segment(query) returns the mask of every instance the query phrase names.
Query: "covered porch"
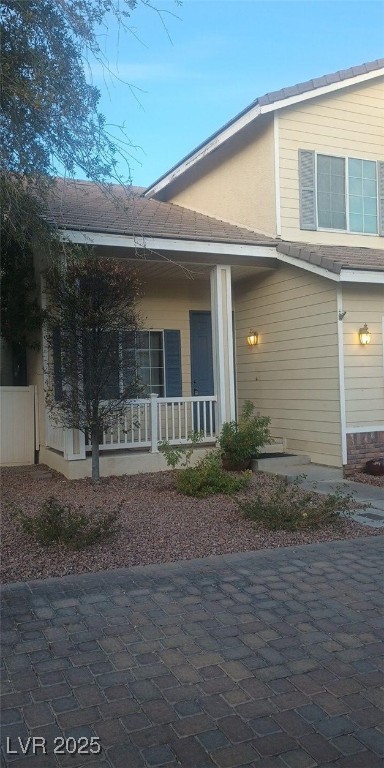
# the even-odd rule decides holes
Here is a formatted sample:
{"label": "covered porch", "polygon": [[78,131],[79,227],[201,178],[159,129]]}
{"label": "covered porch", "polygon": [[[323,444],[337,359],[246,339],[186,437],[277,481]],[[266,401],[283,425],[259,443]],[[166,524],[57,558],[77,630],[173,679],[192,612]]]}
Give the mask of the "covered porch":
{"label": "covered porch", "polygon": [[[192,432],[199,432],[201,449],[215,445],[223,423],[236,417],[235,314],[232,297],[232,285],[244,280],[257,279],[267,268],[265,264],[252,266],[223,264],[178,262],[176,258],[159,260],[138,258],[134,261],[143,282],[144,295],[140,305],[146,348],[139,353],[145,364],[147,381],[151,389],[145,397],[127,402],[125,414],[111,420],[100,441],[101,475],[155,471],[166,468],[164,458],[159,452],[159,442],[166,441],[173,445],[187,444]],[[80,431],[58,427],[44,406],[45,444],[40,446],[40,460],[69,477],[83,477],[90,474],[91,441]],[[106,256],[122,256],[113,249]]]}

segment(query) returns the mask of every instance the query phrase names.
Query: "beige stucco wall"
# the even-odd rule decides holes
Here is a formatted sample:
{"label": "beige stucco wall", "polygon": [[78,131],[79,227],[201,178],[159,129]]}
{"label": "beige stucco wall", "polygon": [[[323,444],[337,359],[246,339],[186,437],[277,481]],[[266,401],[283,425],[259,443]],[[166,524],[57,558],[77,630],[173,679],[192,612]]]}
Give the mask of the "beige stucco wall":
{"label": "beige stucco wall", "polygon": [[357,85],[320,97],[302,102],[292,107],[280,110],[278,114],[279,136],[281,211],[281,239],[336,245],[362,246],[378,248],[384,248],[384,239],[377,236],[348,233],[302,231],[299,227],[299,196],[298,149],[315,150],[320,153],[346,157],[350,156],[370,160],[384,160],[384,81],[380,79]]}
{"label": "beige stucco wall", "polygon": [[[260,280],[247,281],[235,288],[237,391],[240,406],[245,399],[251,399],[263,415],[272,417],[272,433],[274,437],[284,438],[288,451],[309,455],[314,462],[341,467],[341,437],[339,391],[336,288],[333,282],[293,267],[284,266]],[[259,345],[254,348],[247,347],[246,336],[251,328],[259,332]]]}
{"label": "beige stucco wall", "polygon": [[268,115],[258,119],[253,125],[248,126],[184,175],[182,180],[174,182],[158,197],[185,207],[232,223],[250,228],[273,237],[276,233],[275,214],[274,156],[273,116]]}
{"label": "beige stucco wall", "polygon": [[[121,451],[100,456],[100,477],[132,475],[150,472],[167,471],[168,469],[165,459],[161,453],[142,452],[127,452]],[[85,459],[69,461],[65,460],[62,455],[44,447],[40,450],[40,463],[46,464],[69,479],[76,480],[92,476],[91,456]],[[210,448],[198,448],[193,453],[191,460],[191,466],[211,450]]]}
{"label": "beige stucco wall", "polygon": [[[345,374],[346,421],[347,427],[370,427],[384,425],[384,363],[383,356],[384,286],[377,286],[352,285],[343,287],[342,292],[343,297],[342,304],[346,314],[343,321],[344,364]],[[359,343],[358,330],[366,322],[372,334],[371,343],[364,347]]]}
{"label": "beige stucco wall", "polygon": [[154,284],[144,284],[145,295],[139,307],[142,318],[142,328],[147,329],[175,329],[181,331],[182,386],[184,397],[191,396],[190,336],[190,324],[189,311],[210,311],[210,284],[209,279],[204,280],[186,279],[178,281],[158,282]]}

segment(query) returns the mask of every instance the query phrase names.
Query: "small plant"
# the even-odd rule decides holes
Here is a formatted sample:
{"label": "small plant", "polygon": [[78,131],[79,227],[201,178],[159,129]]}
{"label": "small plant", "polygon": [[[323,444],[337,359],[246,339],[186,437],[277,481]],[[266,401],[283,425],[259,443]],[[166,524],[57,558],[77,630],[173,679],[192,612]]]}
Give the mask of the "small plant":
{"label": "small plant", "polygon": [[274,531],[278,530],[295,531],[320,528],[324,526],[340,524],[342,520],[350,515],[353,502],[353,494],[345,493],[340,489],[327,495],[321,495],[313,491],[307,491],[299,487],[303,476],[290,483],[287,478],[276,478],[275,488],[266,496],[259,493],[250,501],[238,502],[238,505],[244,516],[250,519],[256,524]]}
{"label": "small plant", "polygon": [[222,429],[219,439],[219,443],[222,456],[227,460],[228,466],[233,465],[234,467],[243,463],[250,463],[251,459],[257,457],[261,446],[270,441],[270,433],[269,431],[270,417],[262,417],[254,415],[255,407],[251,401],[247,400],[244,404],[239,421],[232,421],[224,423]]}
{"label": "small plant", "polygon": [[188,467],[194,450],[197,448],[203,437],[203,432],[196,431],[188,434],[188,443],[184,445],[171,445],[168,440],[158,442],[158,448],[161,453],[163,453],[165,459],[168,467],[175,469],[179,463],[183,467]]}
{"label": "small plant", "polygon": [[34,537],[40,544],[47,546],[55,541],[74,549],[80,549],[93,544],[117,532],[119,528],[117,521],[118,512],[110,512],[104,515],[100,515],[96,518],[91,518],[80,510],[75,510],[69,505],[63,505],[52,495],[42,505],[38,514],[34,517],[27,516],[20,510],[16,511],[17,517],[23,531]]}
{"label": "small plant", "polygon": [[221,458],[219,452],[211,452],[197,462],[196,467],[188,467],[178,472],[176,478],[176,487],[179,492],[187,496],[204,497],[209,495],[221,493],[227,495],[231,495],[243,489],[249,484],[252,473],[251,471],[242,472],[240,476],[233,476],[224,471],[221,465]]}

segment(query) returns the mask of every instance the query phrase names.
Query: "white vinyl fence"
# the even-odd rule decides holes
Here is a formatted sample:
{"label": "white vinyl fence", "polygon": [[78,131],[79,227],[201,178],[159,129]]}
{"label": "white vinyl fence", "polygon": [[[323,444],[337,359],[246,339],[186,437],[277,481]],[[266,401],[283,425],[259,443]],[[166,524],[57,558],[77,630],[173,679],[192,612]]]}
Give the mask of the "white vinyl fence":
{"label": "white vinyl fence", "polygon": [[36,409],[35,403],[36,397],[36,389],[34,385],[27,387],[0,387],[0,465],[4,466],[13,465],[25,465],[34,464],[35,454],[38,438],[36,430],[37,420],[35,415]]}

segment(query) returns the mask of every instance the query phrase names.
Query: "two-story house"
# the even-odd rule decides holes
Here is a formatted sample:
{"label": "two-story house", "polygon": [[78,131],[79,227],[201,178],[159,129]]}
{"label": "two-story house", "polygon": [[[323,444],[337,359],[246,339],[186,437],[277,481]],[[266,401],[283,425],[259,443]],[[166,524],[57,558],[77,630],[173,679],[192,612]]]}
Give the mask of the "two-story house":
{"label": "two-story house", "polygon": [[[101,443],[101,474],[112,474],[159,470],[165,466],[156,444],[161,437],[182,443],[192,428],[203,430],[205,443],[213,443],[223,421],[234,418],[245,399],[253,400],[261,414],[271,416],[271,433],[285,451],[310,457],[313,462],[348,468],[361,465],[369,457],[384,452],[384,384],[383,351],[384,294],[384,63],[382,59],[264,95],[255,101],[147,189],[116,190],[113,199],[91,183],[58,181],[49,212],[71,241],[92,244],[105,256],[136,260],[146,290],[140,309],[145,323],[140,335],[141,371],[149,396],[127,406],[127,423],[113,424]],[[41,355],[35,355],[31,363],[39,401],[39,460],[73,478],[90,475],[89,447],[83,435],[53,427],[45,410]]]}

